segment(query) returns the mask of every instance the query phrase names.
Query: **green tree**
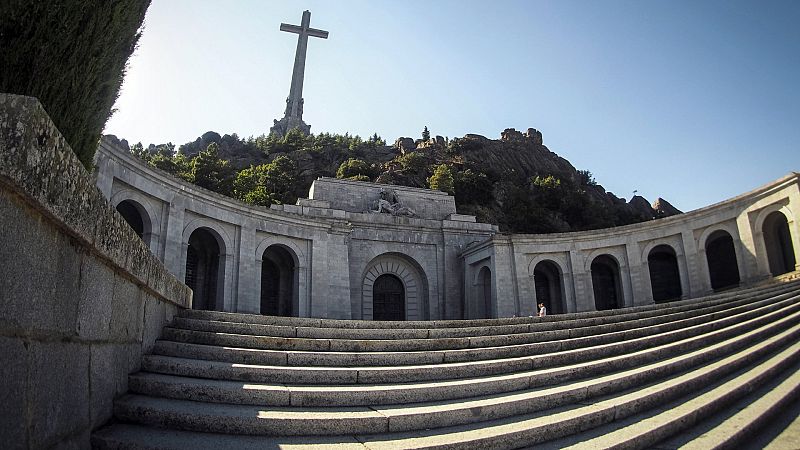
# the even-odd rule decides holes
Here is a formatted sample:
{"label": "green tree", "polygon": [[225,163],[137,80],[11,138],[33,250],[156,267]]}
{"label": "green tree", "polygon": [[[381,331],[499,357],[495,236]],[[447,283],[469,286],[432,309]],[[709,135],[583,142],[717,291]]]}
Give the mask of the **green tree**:
{"label": "green tree", "polygon": [[422,140],[427,142],[428,141],[430,140],[430,133],[427,126],[425,126],[422,132]]}
{"label": "green tree", "polygon": [[296,180],[296,166],[292,160],[284,155],[280,155],[270,163],[247,168],[240,171],[233,182],[233,193],[236,198],[250,204],[265,206],[293,202],[297,199],[293,195],[293,191]]}
{"label": "green tree", "polygon": [[234,174],[227,161],[220,159],[218,155],[218,146],[215,142],[208,145],[207,149],[201,152],[191,161],[190,166],[189,181],[197,185],[202,187],[224,195],[230,195],[232,190],[233,176]]}
{"label": "green tree", "polygon": [[356,179],[362,181],[367,181],[374,175],[374,171],[368,163],[363,160],[354,158],[349,158],[340,165],[336,174],[336,178],[345,179]]}
{"label": "green tree", "polygon": [[430,189],[439,190],[450,194],[454,194],[454,178],[451,169],[445,164],[441,164],[436,167],[432,176],[428,178],[428,182]]}
{"label": "green tree", "polygon": [[150,0],[65,0],[56,2],[48,0],[3,0],[0,5],[0,92],[26,95],[38,98],[53,121],[85,167],[90,167],[102,131],[110,116],[122,82],[126,62],[133,51],[140,36],[140,29]]}

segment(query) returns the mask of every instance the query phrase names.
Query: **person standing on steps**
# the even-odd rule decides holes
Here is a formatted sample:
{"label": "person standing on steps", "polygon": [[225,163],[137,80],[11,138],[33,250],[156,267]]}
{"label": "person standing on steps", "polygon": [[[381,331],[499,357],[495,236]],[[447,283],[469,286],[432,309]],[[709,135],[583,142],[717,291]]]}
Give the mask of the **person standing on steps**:
{"label": "person standing on steps", "polygon": [[538,317],[544,317],[547,315],[547,311],[545,306],[544,303],[539,303],[538,305],[539,309],[538,313]]}

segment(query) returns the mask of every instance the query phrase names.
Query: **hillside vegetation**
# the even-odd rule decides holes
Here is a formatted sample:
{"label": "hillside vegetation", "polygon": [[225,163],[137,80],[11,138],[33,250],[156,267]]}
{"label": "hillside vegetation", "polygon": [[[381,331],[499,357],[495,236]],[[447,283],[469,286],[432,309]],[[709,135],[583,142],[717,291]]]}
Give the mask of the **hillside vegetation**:
{"label": "hillside vegetation", "polygon": [[629,203],[606,191],[593,178],[589,171],[577,169],[543,145],[541,133],[533,128],[524,133],[508,128],[497,141],[470,134],[461,138],[447,139],[440,137],[422,139],[400,138],[391,146],[376,134],[365,140],[357,136],[324,133],[306,136],[294,129],[283,138],[272,135],[246,138],[209,132],[177,149],[173,144],[151,145],[146,148],[139,144],[130,147],[130,151],[153,166],[200,186],[254,205],[293,204],[298,198],[307,196],[311,183],[318,177],[336,177],[388,184],[438,189],[454,195],[459,213],[475,215],[479,221],[499,224],[501,231],[523,233],[545,233],[594,229],[634,223],[680,213],[664,200],[658,199],[654,207],[637,195]]}

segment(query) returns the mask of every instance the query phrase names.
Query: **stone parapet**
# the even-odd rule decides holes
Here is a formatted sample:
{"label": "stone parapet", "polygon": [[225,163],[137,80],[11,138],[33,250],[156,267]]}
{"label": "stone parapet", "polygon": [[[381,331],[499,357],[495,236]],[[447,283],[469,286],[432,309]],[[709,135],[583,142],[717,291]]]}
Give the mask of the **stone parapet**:
{"label": "stone parapet", "polygon": [[191,291],[166,270],[95,186],[95,179],[84,169],[38,101],[30,97],[0,94],[0,274],[0,372],[4,381],[0,394],[0,433],[7,448],[89,447],[89,432],[110,418],[113,398],[127,391],[127,375],[139,368],[142,353],[149,351],[162,329],[177,311],[191,306]]}

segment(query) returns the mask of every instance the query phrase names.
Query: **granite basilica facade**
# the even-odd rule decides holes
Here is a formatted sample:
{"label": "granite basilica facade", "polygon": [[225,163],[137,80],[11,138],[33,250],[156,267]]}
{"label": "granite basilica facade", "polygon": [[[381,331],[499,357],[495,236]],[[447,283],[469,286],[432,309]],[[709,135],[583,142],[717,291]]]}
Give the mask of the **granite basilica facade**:
{"label": "granite basilica facade", "polygon": [[800,174],[796,173],[732,199],[688,213],[634,225],[583,232],[537,235],[501,234],[495,225],[476,223],[475,217],[457,214],[453,197],[438,191],[325,178],[314,181],[307,199],[299,199],[296,205],[275,205],[269,209],[250,206],[182,181],[153,168],[104,138],[96,156],[96,185],[171,272],[194,290],[193,308],[287,316],[377,320],[430,320],[486,318],[534,315],[538,302],[545,302],[551,314],[620,308],[698,296],[734,286],[752,284],[769,277],[800,269]]}

